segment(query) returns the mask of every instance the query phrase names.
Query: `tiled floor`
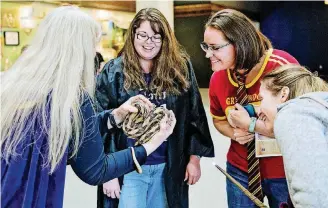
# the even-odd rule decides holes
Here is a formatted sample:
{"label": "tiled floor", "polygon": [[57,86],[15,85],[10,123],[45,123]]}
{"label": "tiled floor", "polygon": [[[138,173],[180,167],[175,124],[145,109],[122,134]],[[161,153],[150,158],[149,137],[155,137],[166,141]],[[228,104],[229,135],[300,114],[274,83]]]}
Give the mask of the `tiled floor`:
{"label": "tiled floor", "polygon": [[[214,127],[212,123],[212,120],[209,114],[209,108],[208,89],[200,89],[209,124],[212,137],[215,147],[216,158],[204,158],[201,160],[202,176],[198,183],[190,187],[190,208],[223,208],[227,207],[226,201],[225,180],[225,176],[215,168],[212,164],[213,161],[225,169],[226,158],[226,154],[230,143],[229,139],[221,135]],[[67,169],[67,178],[65,190],[64,207],[67,208],[92,208],[96,207],[96,188],[85,184],[79,180],[70,167]]]}

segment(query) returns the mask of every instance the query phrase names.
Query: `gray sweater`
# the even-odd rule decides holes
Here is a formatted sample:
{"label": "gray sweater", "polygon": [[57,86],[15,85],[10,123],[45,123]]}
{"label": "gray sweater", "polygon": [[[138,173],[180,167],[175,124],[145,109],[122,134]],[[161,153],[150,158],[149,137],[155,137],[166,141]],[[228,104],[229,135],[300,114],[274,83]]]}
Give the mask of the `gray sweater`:
{"label": "gray sweater", "polygon": [[[278,113],[274,125],[274,132],[282,153],[288,186],[292,201],[296,208],[328,208],[328,109],[322,105],[310,99],[302,99],[298,98],[289,101],[283,104],[278,107]],[[316,96],[328,101],[328,92],[308,93],[307,95]]]}

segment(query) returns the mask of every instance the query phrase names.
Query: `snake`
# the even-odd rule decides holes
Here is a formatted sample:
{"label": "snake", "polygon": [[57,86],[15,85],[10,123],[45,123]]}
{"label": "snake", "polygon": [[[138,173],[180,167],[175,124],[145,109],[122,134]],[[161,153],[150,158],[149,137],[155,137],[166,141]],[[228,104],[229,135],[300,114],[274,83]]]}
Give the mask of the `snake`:
{"label": "snake", "polygon": [[165,116],[165,115],[169,116],[169,110],[161,106],[157,107],[153,104],[151,108],[143,103],[139,101],[136,101],[130,104],[137,108],[137,112],[129,112],[125,118],[122,125],[122,129],[125,134],[130,138],[136,140],[135,146],[143,144],[149,142],[152,138],[160,129],[160,123]]}

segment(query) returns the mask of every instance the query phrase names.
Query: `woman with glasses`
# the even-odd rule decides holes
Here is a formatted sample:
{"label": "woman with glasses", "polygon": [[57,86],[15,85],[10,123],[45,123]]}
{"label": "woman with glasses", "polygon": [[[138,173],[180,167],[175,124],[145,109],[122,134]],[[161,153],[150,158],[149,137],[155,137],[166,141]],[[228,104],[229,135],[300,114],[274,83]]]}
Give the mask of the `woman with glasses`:
{"label": "woman with glasses", "polygon": [[[9,70],[1,74],[0,103],[1,103],[0,132],[1,166],[1,207],[12,208],[20,207],[29,208],[36,207],[41,208],[50,207],[59,208],[63,207],[63,203],[67,163],[69,163],[78,177],[85,182],[91,185],[98,185],[134,170],[136,164],[143,164],[147,156],[151,153],[172,133],[175,123],[174,117],[168,116],[162,121],[159,132],[153,136],[152,141],[141,146],[130,148],[111,154],[105,155],[100,131],[108,132],[107,118],[112,116],[110,111],[102,112],[101,116],[96,116],[93,106],[95,85],[94,76],[94,58],[96,46],[101,36],[101,27],[92,17],[74,6],[65,6],[54,9],[40,24],[33,40],[26,50]],[[146,105],[152,105],[144,96],[140,95],[136,99]],[[129,99],[120,110],[122,112],[129,111],[131,107]],[[168,117],[173,118],[172,123]]]}
{"label": "woman with glasses", "polygon": [[[142,169],[143,173],[139,174],[135,171],[125,175],[120,189],[119,180],[115,179],[105,184],[98,189],[98,207],[115,207],[117,202],[112,199],[119,198],[119,207],[137,208],[172,207],[188,207],[188,185],[196,184],[201,175],[200,160],[201,156],[210,157],[214,156],[213,144],[211,139],[206,117],[194,72],[188,56],[177,41],[167,21],[159,10],[151,8],[139,10],[127,31],[127,38],[119,57],[108,62],[99,76],[98,80],[96,96],[100,110],[113,109],[114,115],[117,108],[126,100],[139,94],[146,96],[155,106],[164,106],[174,112],[177,120],[177,124],[172,135],[152,154],[148,158]],[[120,128],[116,128],[105,136],[105,149],[111,153],[134,145],[134,140],[127,137]],[[122,123],[121,119],[116,119],[117,124]]]}
{"label": "woman with glasses", "polygon": [[[256,29],[251,20],[241,13],[234,10],[226,9],[218,12],[211,17],[205,25],[204,40],[200,47],[206,52],[206,57],[210,59],[212,68],[214,72],[211,78],[209,90],[210,104],[210,112],[213,118],[214,125],[219,132],[231,139],[231,144],[227,156],[227,172],[258,198],[261,200],[266,196],[271,207],[279,207],[280,202],[286,202],[288,197],[288,190],[284,170],[283,161],[281,156],[271,156],[258,158],[255,152],[255,147],[254,132],[258,133],[260,137],[264,136],[273,137],[272,133],[257,121],[255,117],[251,118],[247,115],[248,121],[247,128],[236,125],[232,123],[230,118],[231,114],[244,113],[241,110],[243,105],[250,104],[255,107],[259,105],[261,100],[259,96],[260,81],[264,75],[279,66],[290,63],[298,63],[296,59],[284,51],[273,49],[271,43],[260,31]],[[227,179],[227,192],[228,206],[233,208],[244,207],[255,207],[254,203],[233,184]]]}

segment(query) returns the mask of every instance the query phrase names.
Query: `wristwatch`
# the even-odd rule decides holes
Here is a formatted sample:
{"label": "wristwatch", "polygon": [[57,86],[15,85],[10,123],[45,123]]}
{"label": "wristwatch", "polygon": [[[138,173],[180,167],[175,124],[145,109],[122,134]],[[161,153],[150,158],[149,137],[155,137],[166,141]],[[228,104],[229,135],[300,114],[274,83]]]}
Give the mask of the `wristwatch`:
{"label": "wristwatch", "polygon": [[254,133],[257,119],[256,117],[251,117],[251,122],[249,126],[248,130],[250,133]]}

